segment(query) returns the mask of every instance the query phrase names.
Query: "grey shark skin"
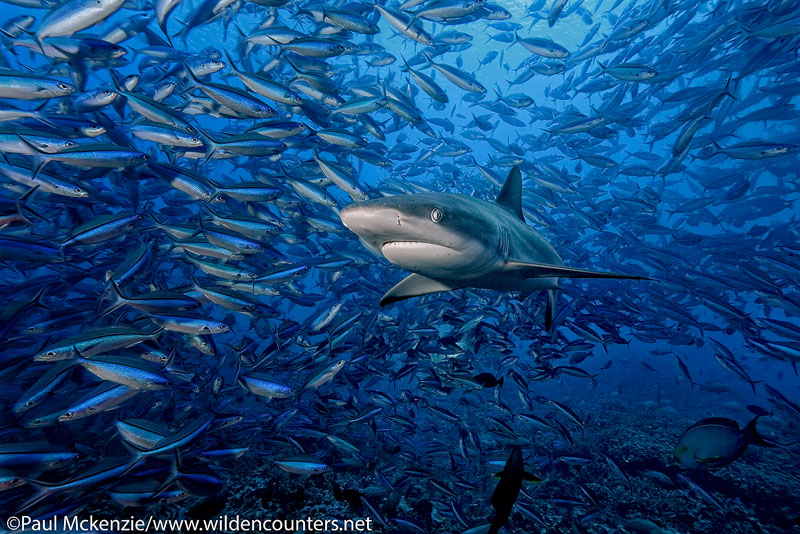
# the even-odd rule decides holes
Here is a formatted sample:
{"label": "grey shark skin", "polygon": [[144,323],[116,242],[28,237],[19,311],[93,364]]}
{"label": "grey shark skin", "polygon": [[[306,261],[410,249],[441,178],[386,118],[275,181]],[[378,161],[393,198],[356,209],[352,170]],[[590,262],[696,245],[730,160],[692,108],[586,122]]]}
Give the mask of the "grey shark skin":
{"label": "grey shark skin", "polygon": [[[622,274],[591,271],[566,267],[557,252],[547,241],[525,222],[521,207],[522,180],[519,168],[515,166],[510,172],[495,203],[464,195],[447,193],[406,194],[354,203],[343,208],[339,215],[344,225],[359,236],[365,246],[394,264],[413,273],[389,290],[380,301],[382,305],[430,293],[470,287],[507,291],[521,291],[524,296],[533,291],[556,289],[560,277],[642,279],[641,277]],[[553,308],[552,291],[547,306]],[[553,313],[549,308],[548,320]]]}

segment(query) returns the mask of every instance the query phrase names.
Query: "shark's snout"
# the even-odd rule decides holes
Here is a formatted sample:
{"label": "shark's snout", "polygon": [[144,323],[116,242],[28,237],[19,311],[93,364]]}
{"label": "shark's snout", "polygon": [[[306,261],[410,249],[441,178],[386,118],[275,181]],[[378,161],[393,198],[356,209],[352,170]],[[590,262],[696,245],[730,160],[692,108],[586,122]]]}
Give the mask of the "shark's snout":
{"label": "shark's snout", "polygon": [[358,217],[357,213],[358,209],[357,205],[352,204],[345,207],[339,211],[339,216],[342,223],[345,227],[352,230],[351,226],[354,220]]}
{"label": "shark's snout", "polygon": [[392,232],[396,230],[400,220],[400,213],[397,209],[369,201],[352,203],[341,210],[339,216],[344,226],[363,239],[368,239],[383,235],[388,231]]}
{"label": "shark's snout", "polygon": [[371,209],[367,206],[362,205],[362,203],[355,203],[347,206],[339,212],[340,219],[346,228],[361,236],[375,225],[375,215]]}

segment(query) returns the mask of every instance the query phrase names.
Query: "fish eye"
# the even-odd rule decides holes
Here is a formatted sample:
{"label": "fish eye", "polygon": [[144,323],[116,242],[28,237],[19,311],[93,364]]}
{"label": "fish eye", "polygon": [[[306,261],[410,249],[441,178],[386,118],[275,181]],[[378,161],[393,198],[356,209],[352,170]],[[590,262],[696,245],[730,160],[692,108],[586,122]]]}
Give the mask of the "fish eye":
{"label": "fish eye", "polygon": [[437,223],[441,221],[443,217],[443,212],[440,208],[436,207],[435,207],[431,210],[430,215],[430,217],[433,222]]}
{"label": "fish eye", "polygon": [[51,358],[55,357],[55,355],[56,355],[54,351],[47,351],[45,354],[46,357]]}
{"label": "fish eye", "polygon": [[71,418],[73,417],[73,413],[70,411],[68,411],[63,414],[63,416],[66,418]]}
{"label": "fish eye", "polygon": [[32,406],[34,405],[34,401],[32,400],[30,400],[25,403],[26,406]]}

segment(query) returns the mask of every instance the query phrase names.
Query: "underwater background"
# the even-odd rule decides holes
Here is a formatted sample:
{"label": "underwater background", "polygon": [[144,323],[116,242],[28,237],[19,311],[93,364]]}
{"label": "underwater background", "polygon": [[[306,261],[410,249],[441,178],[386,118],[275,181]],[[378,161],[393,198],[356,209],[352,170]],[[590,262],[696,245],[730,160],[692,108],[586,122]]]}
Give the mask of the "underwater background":
{"label": "underwater background", "polygon": [[[800,234],[798,227],[800,1],[533,1],[433,0],[404,2],[234,1],[6,0],[0,20],[3,69],[0,73],[0,383],[0,530],[19,531],[6,518],[128,518],[371,519],[374,532],[779,533],[800,531],[800,378]],[[571,267],[626,274],[642,280],[561,279],[550,330],[546,326],[547,295],[472,288],[430,294],[380,307],[381,296],[409,273],[370,252],[340,221],[338,212],[348,204],[393,195],[448,191],[493,202],[514,167],[521,169],[523,217]],[[494,489],[515,476],[522,489],[513,498]],[[525,473],[511,470],[514,445],[521,450]]]}

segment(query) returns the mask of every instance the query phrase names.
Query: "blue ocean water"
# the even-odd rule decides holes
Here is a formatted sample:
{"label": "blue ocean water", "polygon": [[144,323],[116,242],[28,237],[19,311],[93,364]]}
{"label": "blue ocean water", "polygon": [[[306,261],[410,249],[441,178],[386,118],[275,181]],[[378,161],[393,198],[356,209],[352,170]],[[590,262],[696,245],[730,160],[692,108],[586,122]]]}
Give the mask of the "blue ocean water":
{"label": "blue ocean water", "polygon": [[[155,520],[368,520],[359,532],[546,532],[784,533],[800,529],[798,462],[800,308],[797,212],[799,3],[795,2],[543,1],[494,4],[473,0],[392,3],[248,1],[37,3],[4,3],[0,81],[0,271],[0,373],[3,416],[0,447],[0,529],[40,531],[49,519],[58,531],[269,531],[262,523],[151,524]],[[145,527],[69,523],[88,518],[143,520]],[[335,529],[285,523],[274,530],[291,532]]]}

